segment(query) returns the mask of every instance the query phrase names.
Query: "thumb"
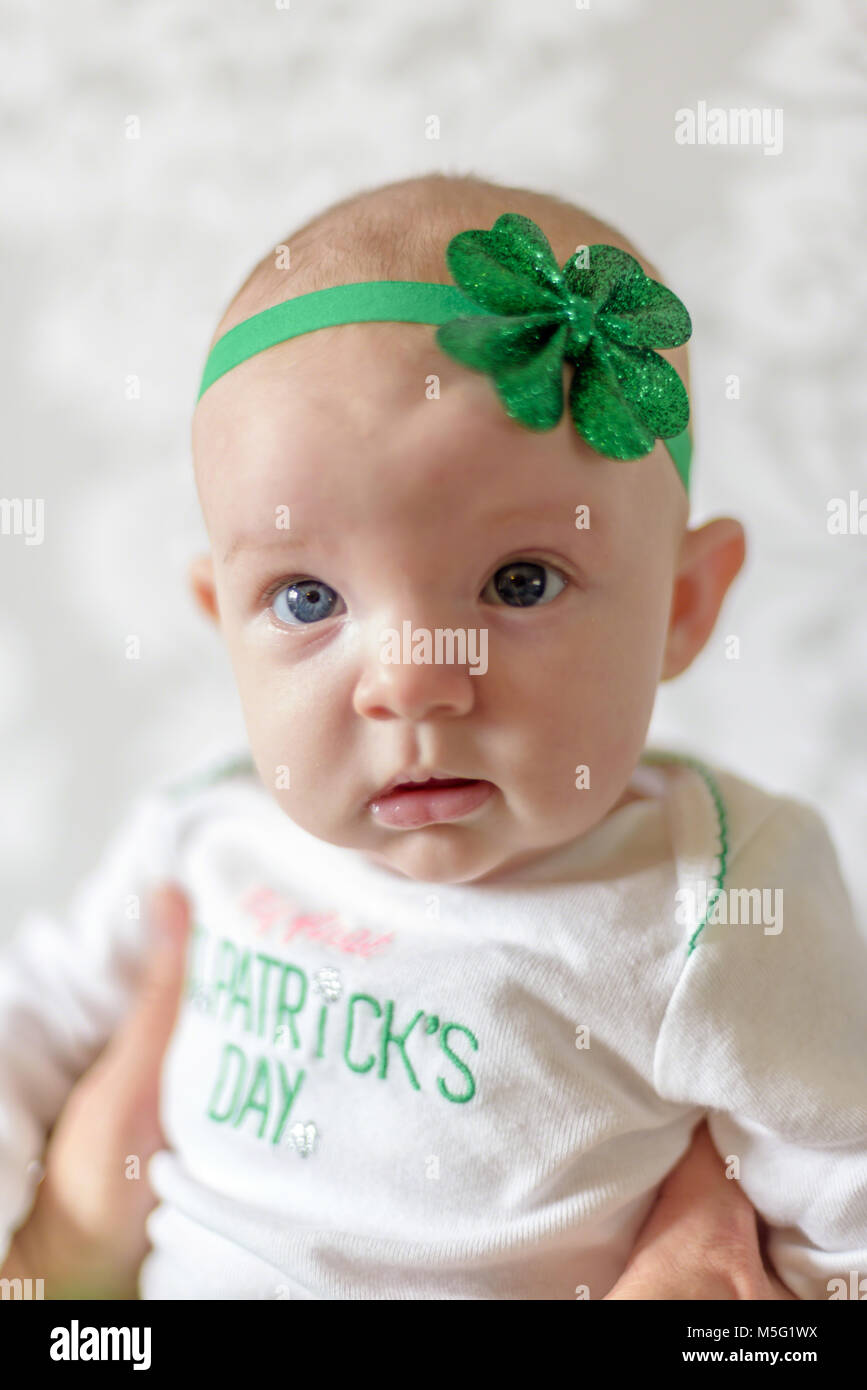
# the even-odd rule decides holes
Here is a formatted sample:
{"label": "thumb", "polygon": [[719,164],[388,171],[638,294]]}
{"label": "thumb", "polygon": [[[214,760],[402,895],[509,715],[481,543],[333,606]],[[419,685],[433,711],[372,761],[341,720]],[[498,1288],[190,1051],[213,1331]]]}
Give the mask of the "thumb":
{"label": "thumb", "polygon": [[186,897],[174,884],[163,884],[152,894],[147,907],[149,934],[148,948],[132,1009],[121,1030],[111,1044],[114,1064],[127,1072],[139,1093],[152,1092],[155,1100],[163,1055],[172,1032],[184,992],[187,949],[189,939],[191,914]]}
{"label": "thumb", "polygon": [[143,1030],[154,1040],[164,1045],[172,1029],[184,991],[187,952],[191,916],[188,902],[182,890],[174,884],[167,883],[159,886],[152,895],[148,904],[149,948],[139,989],[139,1002],[135,1011]]}

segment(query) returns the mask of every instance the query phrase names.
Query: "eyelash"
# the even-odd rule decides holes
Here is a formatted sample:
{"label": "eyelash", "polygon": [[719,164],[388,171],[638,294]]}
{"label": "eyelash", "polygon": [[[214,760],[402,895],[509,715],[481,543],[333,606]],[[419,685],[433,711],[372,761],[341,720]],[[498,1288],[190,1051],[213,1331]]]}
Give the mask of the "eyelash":
{"label": "eyelash", "polygon": [[[566,586],[573,586],[573,580],[562,570],[551,562],[538,556],[524,555],[516,555],[496,566],[482,588],[482,593],[499,571],[513,564],[524,563],[537,564],[556,573]],[[309,573],[304,572],[282,578],[268,585],[257,597],[257,607],[270,607],[278,592],[300,581],[318,578]],[[279,623],[282,631],[289,625]],[[495,606],[509,607],[504,604]]]}

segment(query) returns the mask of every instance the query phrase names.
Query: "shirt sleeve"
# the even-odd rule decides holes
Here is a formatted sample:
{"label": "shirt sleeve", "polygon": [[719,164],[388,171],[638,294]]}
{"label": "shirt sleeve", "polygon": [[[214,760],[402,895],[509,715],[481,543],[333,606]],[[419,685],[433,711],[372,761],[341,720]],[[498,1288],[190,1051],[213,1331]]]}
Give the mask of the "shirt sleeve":
{"label": "shirt sleeve", "polygon": [[813,1300],[867,1295],[867,939],[855,922],[832,844],[820,816],[802,804],[787,800],[771,812],[734,858],[716,911],[698,937],[669,1002],[656,1045],[655,1084],[662,1097],[706,1108],[713,1142],[768,1227],[768,1255],[782,1280],[799,1298]]}
{"label": "shirt sleeve", "polygon": [[0,1266],[5,1259],[13,1233],[23,1224],[31,1208],[39,1178],[39,1164],[48,1134],[78,1077],[86,1071],[122,1019],[132,997],[145,946],[147,895],[158,879],[173,877],[164,799],[157,793],[137,799],[114,833],[99,863],[74,891],[67,914],[56,918],[37,911],[26,914],[0,948]]}

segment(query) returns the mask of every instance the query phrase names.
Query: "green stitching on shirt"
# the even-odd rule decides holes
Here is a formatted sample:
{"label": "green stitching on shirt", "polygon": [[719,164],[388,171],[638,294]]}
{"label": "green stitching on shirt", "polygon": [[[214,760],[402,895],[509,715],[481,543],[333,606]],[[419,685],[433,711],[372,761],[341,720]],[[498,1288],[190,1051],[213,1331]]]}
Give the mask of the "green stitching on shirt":
{"label": "green stitching on shirt", "polygon": [[[435,1076],[437,1093],[451,1103],[466,1103],[478,1093],[471,1066],[449,1045],[452,1032],[465,1035],[473,1052],[481,1050],[476,1034],[459,1022],[441,1022],[442,1014],[417,1008],[402,1030],[395,1028],[395,1016],[404,1006],[391,999],[382,1002],[370,993],[353,992],[336,1007],[336,1000],[314,1005],[306,970],[278,956],[270,956],[226,937],[217,936],[197,921],[192,926],[193,943],[186,981],[186,1005],[216,1027],[218,1034],[234,1034],[238,1041],[225,1039],[207,1114],[214,1122],[250,1127],[252,1111],[260,1139],[273,1129],[272,1143],[277,1143],[306,1070],[299,1070],[296,1081],[284,1065],[286,1051],[301,1051],[323,1063],[341,1047],[344,1064],[355,1074],[371,1073],[383,1080],[401,1076],[393,1061],[396,1048],[410,1087],[416,1092],[425,1091],[415,1066],[435,1045],[465,1081],[464,1090],[452,1090],[444,1076]],[[359,1057],[362,1029],[373,1048],[364,1059]],[[255,1037],[264,1042],[264,1051],[252,1052]],[[285,1057],[273,1056],[270,1048],[282,1048]],[[342,1043],[334,1036],[343,1027]]]}
{"label": "green stitching on shirt", "polygon": [[458,1103],[463,1103],[472,1099],[476,1091],[475,1081],[469,1069],[448,1045],[448,1036],[451,1031],[457,1030],[465,1034],[472,1044],[473,1050],[477,1051],[479,1045],[477,1039],[469,1029],[458,1023],[446,1023],[442,1028],[440,1039],[442,1049],[466,1078],[469,1083],[469,1089],[462,1095],[453,1094],[448,1088],[442,1078],[437,1077],[437,1086],[441,1093],[446,1099]]}
{"label": "green stitching on shirt", "polygon": [[361,993],[353,993],[348,1001],[347,1023],[344,1044],[344,1059],[349,1067],[355,1072],[362,1073],[369,1071],[376,1061],[375,1053],[371,1053],[364,1063],[356,1063],[351,1060],[349,1053],[352,1042],[355,1021],[354,1016],[355,1003],[362,1002],[372,1005],[374,1017],[378,1019],[382,1016],[382,1010],[377,1000],[369,995]]}
{"label": "green stitching on shirt", "polygon": [[384,1026],[381,1034],[379,1078],[384,1080],[387,1076],[389,1055],[388,1047],[393,1044],[397,1046],[412,1086],[416,1090],[421,1090],[420,1084],[405,1049],[405,1044],[409,1035],[417,1023],[424,1015],[423,1010],[418,1009],[412,1020],[401,1034],[393,1033],[392,1026],[394,1011],[394,1001],[388,1000],[386,1004],[386,1010]]}
{"label": "green stitching on shirt", "polygon": [[728,823],[725,805],[716,780],[708,767],[698,759],[685,755],[660,751],[646,750],[641,761],[663,763],[674,763],[689,767],[702,777],[712,798],[717,816],[719,845],[719,869],[715,879],[715,888],[710,896],[704,917],[690,939],[687,955],[691,954],[723,890],[729,850],[728,839]]}

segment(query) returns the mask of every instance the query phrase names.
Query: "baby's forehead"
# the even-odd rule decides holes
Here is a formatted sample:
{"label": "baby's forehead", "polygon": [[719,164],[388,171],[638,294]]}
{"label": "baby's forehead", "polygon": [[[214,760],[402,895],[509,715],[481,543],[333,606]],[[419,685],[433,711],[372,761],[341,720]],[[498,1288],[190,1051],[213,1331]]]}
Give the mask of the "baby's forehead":
{"label": "baby's forehead", "polygon": [[335,475],[349,488],[362,485],[372,500],[386,500],[378,491],[388,478],[392,491],[424,482],[461,484],[463,493],[480,486],[506,489],[514,479],[516,457],[526,465],[518,471],[526,482],[530,457],[549,457],[562,449],[563,431],[535,434],[509,419],[490,380],[449,359],[437,348],[429,325],[346,324],[306,335],[250,358],[215,383],[198,404],[194,428],[196,467],[219,476],[224,485],[240,472],[246,485],[276,480],[298,487]]}
{"label": "baby's forehead", "polygon": [[[578,436],[566,411],[555,429],[536,433],[510,419],[489,380],[448,360],[423,342],[423,326],[347,325],[306,336],[304,344],[290,342],[246,362],[215,384],[197,407],[196,458],[200,494],[214,548],[221,557],[275,544],[276,518],[284,518],[297,536],[339,539],[344,549],[366,536],[387,543],[443,543],[460,548],[502,537],[504,542],[581,546],[582,551],[606,556],[668,506],[672,467],[668,457],[619,463],[596,454]],[[323,340],[343,336],[337,351]]]}

